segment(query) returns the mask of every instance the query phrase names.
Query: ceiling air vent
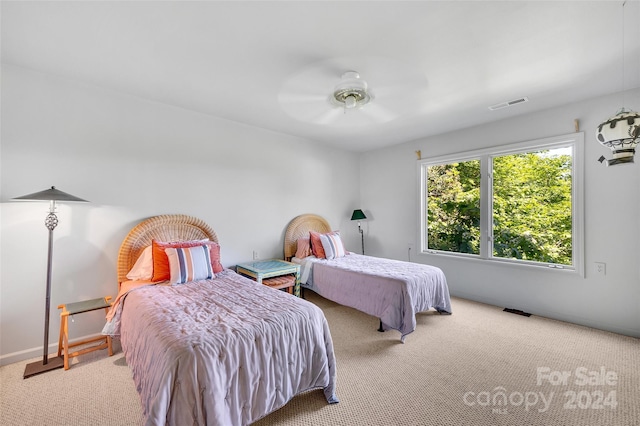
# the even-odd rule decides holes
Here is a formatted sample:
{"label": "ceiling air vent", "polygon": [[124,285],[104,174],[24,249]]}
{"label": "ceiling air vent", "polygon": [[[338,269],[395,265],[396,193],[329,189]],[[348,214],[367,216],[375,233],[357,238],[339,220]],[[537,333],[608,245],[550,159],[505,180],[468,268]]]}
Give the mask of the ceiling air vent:
{"label": "ceiling air vent", "polygon": [[489,107],[490,110],[496,110],[512,106],[518,104],[526,102],[528,102],[528,98],[527,97],[524,97],[516,99],[510,101],[504,102],[490,106]]}

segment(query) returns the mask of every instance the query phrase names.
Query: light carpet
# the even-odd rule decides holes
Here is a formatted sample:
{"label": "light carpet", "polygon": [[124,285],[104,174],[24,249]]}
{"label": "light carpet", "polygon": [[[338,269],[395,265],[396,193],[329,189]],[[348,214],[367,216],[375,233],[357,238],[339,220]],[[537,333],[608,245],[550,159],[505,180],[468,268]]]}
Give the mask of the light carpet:
{"label": "light carpet", "polygon": [[[331,329],[337,360],[339,404],[328,405],[320,389],[299,395],[282,408],[260,420],[256,425],[554,425],[640,425],[640,340],[615,334],[534,316],[526,317],[503,312],[501,308],[452,297],[453,316],[446,316],[431,312],[417,314],[417,328],[402,345],[398,331],[377,332],[378,319],[307,293],[307,298],[324,310]],[[26,362],[0,367],[0,424],[5,425],[140,425],[142,421],[140,401],[119,345],[115,342],[116,353],[111,358],[102,350],[74,358],[70,371],[57,370],[27,379],[21,378]]]}

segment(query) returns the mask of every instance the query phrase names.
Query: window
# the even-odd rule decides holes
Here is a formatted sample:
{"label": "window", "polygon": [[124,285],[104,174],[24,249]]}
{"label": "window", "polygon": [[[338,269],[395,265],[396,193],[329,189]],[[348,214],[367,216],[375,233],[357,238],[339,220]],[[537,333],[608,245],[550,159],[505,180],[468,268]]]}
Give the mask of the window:
{"label": "window", "polygon": [[424,160],[420,162],[421,216],[421,247],[423,253],[438,253],[519,264],[574,270],[583,273],[582,190],[582,155],[583,133],[562,136]]}

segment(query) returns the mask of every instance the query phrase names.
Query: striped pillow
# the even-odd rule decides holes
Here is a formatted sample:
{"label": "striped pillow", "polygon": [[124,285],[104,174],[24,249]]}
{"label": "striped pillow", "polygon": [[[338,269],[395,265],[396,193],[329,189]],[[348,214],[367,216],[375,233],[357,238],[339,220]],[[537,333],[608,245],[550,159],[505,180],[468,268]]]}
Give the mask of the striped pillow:
{"label": "striped pillow", "polygon": [[340,236],[339,231],[334,231],[329,233],[321,234],[320,237],[321,243],[324,250],[325,255],[326,259],[331,259],[343,257],[347,254]]}
{"label": "striped pillow", "polygon": [[200,246],[177,248],[166,248],[165,251],[169,260],[170,278],[169,277],[170,284],[182,284],[190,281],[213,278],[214,275],[211,263],[209,247],[205,245]]}
{"label": "striped pillow", "polygon": [[169,248],[181,248],[205,245],[209,246],[211,258],[211,262],[214,273],[222,272],[224,269],[220,262],[220,246],[216,243],[207,239],[171,242],[166,242],[158,241],[153,239],[152,245],[153,275],[151,279],[153,282],[168,280],[170,277],[170,273],[168,259],[164,249]]}

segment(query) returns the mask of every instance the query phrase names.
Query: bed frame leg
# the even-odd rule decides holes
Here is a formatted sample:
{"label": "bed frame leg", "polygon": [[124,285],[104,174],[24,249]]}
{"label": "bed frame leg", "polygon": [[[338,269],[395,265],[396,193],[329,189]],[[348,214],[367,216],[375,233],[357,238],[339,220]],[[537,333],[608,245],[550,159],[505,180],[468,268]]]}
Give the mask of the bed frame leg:
{"label": "bed frame leg", "polygon": [[386,330],[384,330],[382,325],[382,321],[380,319],[379,328],[376,330],[379,332],[383,332]]}

